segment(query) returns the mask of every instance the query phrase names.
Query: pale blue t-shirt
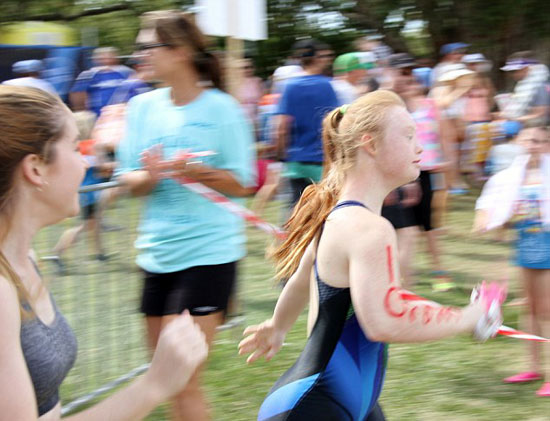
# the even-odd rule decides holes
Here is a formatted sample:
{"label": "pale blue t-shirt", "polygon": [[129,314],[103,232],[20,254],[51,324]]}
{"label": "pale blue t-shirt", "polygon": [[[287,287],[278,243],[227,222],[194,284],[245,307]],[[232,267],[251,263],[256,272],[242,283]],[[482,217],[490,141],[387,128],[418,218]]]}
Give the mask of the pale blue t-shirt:
{"label": "pale blue t-shirt", "polygon": [[[140,153],[156,144],[162,144],[165,159],[171,158],[179,151],[187,150],[191,152],[214,151],[215,155],[200,158],[205,165],[230,171],[244,186],[253,186],[255,178],[255,168],[252,131],[237,101],[230,96],[216,89],[206,90],[192,102],[183,106],[174,106],[170,98],[171,88],[163,88],[131,98],[128,108],[126,136],[118,148],[117,155],[120,165],[117,175],[141,168]],[[147,271],[155,273],[169,273],[200,265],[211,265],[227,263],[239,260],[245,255],[245,237],[243,220],[171,179],[161,181],[146,199],[135,245],[138,250],[137,265]]]}

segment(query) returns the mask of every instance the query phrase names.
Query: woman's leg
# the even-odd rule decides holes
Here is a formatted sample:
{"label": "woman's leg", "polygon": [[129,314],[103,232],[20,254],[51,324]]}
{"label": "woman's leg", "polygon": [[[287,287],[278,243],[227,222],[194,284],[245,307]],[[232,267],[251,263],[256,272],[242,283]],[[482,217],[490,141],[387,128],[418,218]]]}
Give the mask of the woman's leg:
{"label": "woman's leg", "polygon": [[74,244],[77,240],[79,235],[84,231],[85,227],[85,223],[84,223],[76,227],[70,228],[63,232],[57,243],[54,247],[53,250],[57,255],[61,257],[64,252]]}
{"label": "woman's leg", "polygon": [[[520,271],[524,287],[527,300],[527,314],[526,316],[527,326],[530,332],[536,335],[541,335],[540,327],[537,318],[539,300],[536,295],[537,291],[536,285],[539,270],[535,269],[521,268]],[[540,343],[533,341],[528,341],[527,345],[530,357],[529,364],[529,371],[536,373],[540,373]]]}
{"label": "woman's leg", "polygon": [[145,320],[146,322],[147,343],[152,355],[156,347],[160,333],[162,325],[162,317],[158,316],[146,316]]}
{"label": "woman's leg", "polygon": [[[538,324],[540,335],[547,338],[550,338],[550,270],[547,269],[537,270],[537,276],[535,281],[533,284],[533,291],[534,299],[536,302],[535,309],[536,307],[535,319]],[[541,373],[544,377],[545,382],[550,382],[550,344],[546,343],[539,344],[539,347],[541,360],[540,363]]]}
{"label": "woman's leg", "polygon": [[445,229],[445,223],[447,208],[447,202],[448,192],[446,188],[434,191],[432,199],[432,224],[434,228],[444,232]]}
{"label": "woman's leg", "polygon": [[[184,390],[174,398],[172,410],[172,419],[176,421],[192,420],[201,421],[210,419],[208,406],[205,399],[200,383],[202,372],[206,364],[200,366],[192,377]],[[208,346],[210,347],[212,343],[218,326],[222,324],[224,319],[223,312],[218,312],[203,316],[194,316],[193,320],[198,324],[205,335]],[[161,317],[149,316],[146,317],[146,322],[148,341],[151,351],[154,352],[162,328],[179,315],[174,314]]]}
{"label": "woman's leg", "polygon": [[[174,421],[206,421],[211,419],[209,409],[201,385],[201,376],[206,364],[202,364],[197,370],[190,380],[185,389],[175,397],[173,404],[172,412]],[[208,346],[211,347],[216,331],[217,327],[223,323],[224,317],[223,312],[217,312],[203,316],[197,316],[193,317],[194,321],[198,324],[205,335]],[[173,318],[178,316],[165,316],[163,319],[163,326]]]}
{"label": "woman's leg", "polygon": [[430,256],[431,257],[433,270],[437,272],[443,272],[443,269],[441,265],[440,251],[438,237],[438,231],[431,229],[433,230],[425,231],[425,235],[427,240],[427,245]]}
{"label": "woman's leg", "polygon": [[411,276],[412,276],[411,264],[415,246],[418,230],[418,226],[408,226],[410,227],[401,228],[396,230],[399,253],[399,263],[400,273],[405,287],[409,287],[413,284]]}
{"label": "woman's leg", "polygon": [[440,123],[441,141],[442,148],[446,156],[450,161],[450,165],[446,172],[446,180],[450,189],[454,188],[458,180],[458,162],[457,139],[456,129],[452,119],[442,119]]}

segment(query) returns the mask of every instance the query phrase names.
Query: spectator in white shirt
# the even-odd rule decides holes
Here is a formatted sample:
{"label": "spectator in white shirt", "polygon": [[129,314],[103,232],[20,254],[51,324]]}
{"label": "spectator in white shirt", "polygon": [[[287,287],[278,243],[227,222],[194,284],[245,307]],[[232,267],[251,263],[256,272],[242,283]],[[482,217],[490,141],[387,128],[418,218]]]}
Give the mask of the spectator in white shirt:
{"label": "spectator in white shirt", "polygon": [[13,64],[12,71],[15,74],[19,75],[19,77],[5,81],[1,84],[13,86],[20,86],[36,88],[40,89],[54,95],[58,95],[53,85],[47,81],[40,78],[40,72],[43,67],[41,60],[22,60],[24,61],[19,61]]}

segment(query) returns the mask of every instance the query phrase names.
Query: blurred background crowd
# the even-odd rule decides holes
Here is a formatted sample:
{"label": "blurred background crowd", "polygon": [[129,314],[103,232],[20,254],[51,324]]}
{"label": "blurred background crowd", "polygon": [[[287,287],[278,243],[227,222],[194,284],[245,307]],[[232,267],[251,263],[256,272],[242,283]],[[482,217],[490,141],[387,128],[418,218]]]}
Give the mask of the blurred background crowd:
{"label": "blurred background crowd", "polygon": [[[219,85],[239,101],[254,133],[257,167],[256,185],[250,192],[250,208],[260,216],[274,197],[287,204],[277,219],[282,224],[307,185],[321,180],[323,159],[320,134],[322,115],[319,111],[349,104],[363,94],[379,89],[393,90],[404,100],[417,125],[417,136],[423,148],[420,179],[389,194],[382,213],[397,229],[400,253],[399,261],[404,284],[411,287],[417,280],[414,269],[415,244],[419,236],[425,237],[430,265],[430,288],[437,292],[458,287],[443,257],[440,234],[445,233],[449,197],[476,194],[492,175],[509,167],[525,148],[518,138],[522,130],[550,126],[550,12],[547,0],[504,0],[496,2],[481,0],[316,0],[267,0],[265,16],[267,31],[266,39],[233,41],[231,37],[209,36],[209,49],[220,61],[222,68]],[[153,73],[146,59],[152,46],[135,42],[141,14],[151,10],[168,9],[199,10],[194,0],[78,1],[52,0],[24,1],[3,0],[0,21],[0,84],[37,87],[59,96],[75,113],[80,131],[80,150],[90,164],[83,186],[111,181],[117,165],[115,152],[124,132],[125,104],[135,96],[165,86]],[[66,272],[64,254],[85,231],[92,234],[94,258],[101,262],[110,259],[100,233],[118,229],[100,216],[124,191],[116,187],[103,191],[88,191],[81,193],[82,223],[63,232],[49,257],[60,275]],[[493,241],[506,241],[506,233],[498,232]],[[522,293],[517,304],[526,304]],[[532,323],[539,316],[532,310]]]}

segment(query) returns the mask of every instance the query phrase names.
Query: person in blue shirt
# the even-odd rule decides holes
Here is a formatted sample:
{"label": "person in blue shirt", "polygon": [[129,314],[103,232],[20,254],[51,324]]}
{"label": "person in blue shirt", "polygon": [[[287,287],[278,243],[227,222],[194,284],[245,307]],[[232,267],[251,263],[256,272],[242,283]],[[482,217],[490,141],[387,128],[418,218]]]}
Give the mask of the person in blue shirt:
{"label": "person in blue shirt", "polygon": [[323,153],[321,134],[322,120],[327,113],[339,105],[336,95],[331,85],[330,79],[322,74],[331,64],[332,56],[328,47],[312,40],[298,45],[298,50],[304,71],[304,75],[295,78],[288,82],[283,93],[278,106],[279,119],[277,133],[277,150],[278,158],[286,160],[287,172],[292,191],[292,204],[296,203],[304,189],[313,182],[319,182],[322,173]]}
{"label": "person in blue shirt", "polygon": [[[212,202],[182,186],[178,180],[183,177],[196,181],[229,196],[236,197],[251,194],[255,179],[254,142],[252,129],[237,100],[220,90],[220,72],[216,57],[208,52],[201,32],[183,12],[160,11],[144,14],[142,28],[137,39],[138,46],[144,54],[145,64],[152,67],[155,78],[164,81],[166,87],[136,96],[130,100],[127,112],[127,131],[116,152],[120,165],[115,175],[134,194],[146,197],[135,246],[138,250],[137,265],[142,269],[145,282],[140,310],[145,314],[149,344],[154,348],[162,328],[187,308],[211,345],[217,327],[223,322],[230,295],[235,286],[237,262],[245,256],[245,236],[243,220]],[[199,382],[200,368],[180,395],[174,398],[173,420],[209,420],[208,410]],[[201,162],[185,160],[180,154],[186,152],[212,151]],[[172,177],[163,177],[163,171]]]}
{"label": "person in blue shirt", "polygon": [[118,64],[117,50],[112,47],[104,47],[94,50],[93,56],[93,60],[96,66],[81,73],[77,78],[70,92],[69,98],[73,111],[89,110],[93,112],[98,116],[104,106],[113,104],[113,96],[119,88],[122,82],[126,80],[133,72],[130,68]]}

